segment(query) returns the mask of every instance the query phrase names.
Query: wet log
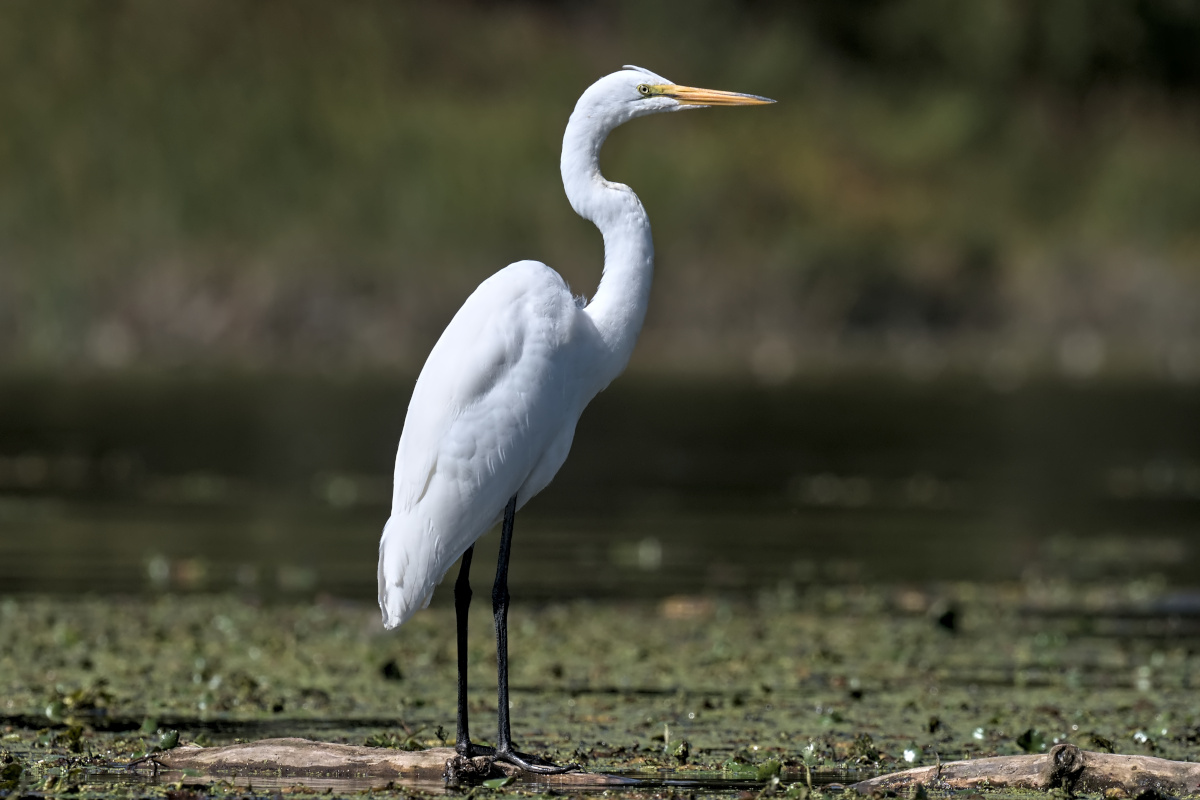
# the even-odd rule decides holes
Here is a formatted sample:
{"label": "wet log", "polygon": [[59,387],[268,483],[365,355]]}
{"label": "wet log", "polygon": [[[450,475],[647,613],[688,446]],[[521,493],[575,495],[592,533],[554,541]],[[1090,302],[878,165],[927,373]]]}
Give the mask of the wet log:
{"label": "wet log", "polygon": [[846,788],[864,795],[874,795],[922,786],[930,790],[997,789],[1028,789],[1039,790],[1064,789],[1069,793],[1104,793],[1109,797],[1158,797],[1200,794],[1200,763],[1180,762],[1145,756],[1109,754],[1081,750],[1072,744],[1059,744],[1045,754],[997,757],[943,763],[889,774],[856,783]]}
{"label": "wet log", "polygon": [[383,778],[440,776],[447,761],[457,755],[452,748],[434,748],[415,752],[318,742],[299,738],[278,738],[219,747],[182,746],[157,754],[154,759],[169,769],[191,769],[208,775],[248,774],[326,777],[378,777]]}
{"label": "wet log", "polygon": [[[151,759],[169,770],[192,770],[204,776],[214,776],[364,779],[440,779],[445,775],[467,782],[499,777],[524,775],[516,767],[484,757],[463,759],[451,748],[434,748],[418,751],[408,751],[320,742],[297,738],[278,738],[218,747],[182,746],[156,754]],[[604,785],[630,783],[628,780],[602,774],[576,771],[552,776],[535,776],[539,782],[569,785]]]}

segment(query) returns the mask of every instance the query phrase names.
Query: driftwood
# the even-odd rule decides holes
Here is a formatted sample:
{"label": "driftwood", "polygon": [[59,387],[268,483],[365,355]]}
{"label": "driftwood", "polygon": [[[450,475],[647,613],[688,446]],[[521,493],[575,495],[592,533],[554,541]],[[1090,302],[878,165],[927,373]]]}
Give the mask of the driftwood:
{"label": "driftwood", "polygon": [[[407,751],[319,742],[298,738],[277,738],[227,746],[206,748],[193,745],[185,745],[153,755],[153,760],[170,770],[193,770],[206,776],[361,779],[440,779],[444,776],[468,781],[516,775],[520,770],[507,764],[494,762],[488,757],[462,758],[451,748],[434,748],[418,751]],[[553,776],[535,776],[539,782],[569,785],[611,785],[637,782],[603,774],[575,771]]]}
{"label": "driftwood", "polygon": [[1055,745],[1047,754],[997,757],[950,762],[888,774],[850,785],[847,789],[868,795],[923,786],[930,790],[991,788],[1048,790],[1062,788],[1071,793],[1103,793],[1111,797],[1144,797],[1200,794],[1200,763],[1180,762],[1144,756],[1107,754],[1081,750],[1073,744]]}
{"label": "driftwood", "polygon": [[[924,787],[929,790],[999,789],[1066,790],[1071,793],[1104,793],[1109,797],[1141,798],[1200,794],[1200,763],[1178,762],[1145,756],[1119,755],[1083,751],[1071,744],[1056,745],[1047,754],[985,758],[951,762],[884,775],[850,785],[846,789],[866,796]],[[298,738],[278,738],[214,748],[186,745],[156,754],[152,760],[171,770],[192,770],[206,777],[325,779],[383,782],[389,779],[432,781],[446,777],[455,782],[468,782],[520,774],[516,768],[481,757],[463,760],[450,747],[408,751],[317,742]],[[526,776],[541,783],[569,786],[637,784],[636,780],[601,774],[577,771],[555,776]]]}

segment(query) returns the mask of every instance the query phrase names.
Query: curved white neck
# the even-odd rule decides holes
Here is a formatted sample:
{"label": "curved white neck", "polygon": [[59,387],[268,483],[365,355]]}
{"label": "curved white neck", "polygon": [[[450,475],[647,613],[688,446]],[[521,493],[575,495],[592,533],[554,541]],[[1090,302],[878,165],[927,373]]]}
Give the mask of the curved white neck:
{"label": "curved white neck", "polygon": [[595,295],[584,310],[593,321],[605,347],[605,363],[598,366],[597,378],[602,388],[623,371],[629,360],[643,324],[648,304],[653,270],[653,247],[648,217],[637,195],[627,186],[605,180],[599,170],[599,151],[611,128],[577,108],[569,120],[564,137],[561,170],[567,196],[574,210],[600,228],[604,243],[604,265],[602,277]]}

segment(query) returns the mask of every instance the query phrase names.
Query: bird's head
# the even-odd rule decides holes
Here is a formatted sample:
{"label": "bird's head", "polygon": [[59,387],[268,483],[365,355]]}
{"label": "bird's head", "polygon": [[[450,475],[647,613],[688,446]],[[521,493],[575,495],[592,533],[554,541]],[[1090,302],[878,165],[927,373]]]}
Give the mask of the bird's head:
{"label": "bird's head", "polygon": [[612,128],[634,118],[655,113],[713,106],[761,105],[775,102],[770,99],[754,95],[681,86],[643,68],[627,65],[622,70],[603,77],[586,90],[576,106],[576,113],[583,113]]}

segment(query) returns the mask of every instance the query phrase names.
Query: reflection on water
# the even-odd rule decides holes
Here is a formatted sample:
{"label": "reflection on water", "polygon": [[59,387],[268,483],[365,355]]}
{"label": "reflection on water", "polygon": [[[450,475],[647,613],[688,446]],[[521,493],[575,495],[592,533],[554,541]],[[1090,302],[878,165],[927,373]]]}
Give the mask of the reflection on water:
{"label": "reflection on water", "polygon": [[[1050,383],[1003,391],[968,381],[844,380],[781,388],[625,378],[595,400],[580,424],[571,458],[556,481],[518,519],[512,577],[515,594],[540,597],[780,592],[815,581],[1009,579],[1035,573],[1088,579],[1150,575],[1194,583],[1200,555],[1200,390],[1175,384]],[[263,595],[324,593],[367,599],[374,593],[377,536],[387,515],[392,465],[410,380],[276,377],[159,377],[66,380],[10,377],[0,383],[0,592],[117,592],[236,589]],[[486,562],[495,549],[486,541],[476,558]]]}

